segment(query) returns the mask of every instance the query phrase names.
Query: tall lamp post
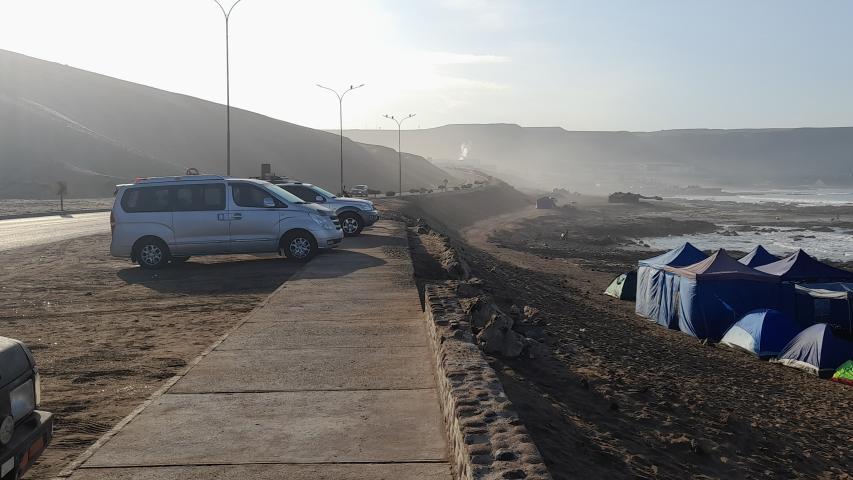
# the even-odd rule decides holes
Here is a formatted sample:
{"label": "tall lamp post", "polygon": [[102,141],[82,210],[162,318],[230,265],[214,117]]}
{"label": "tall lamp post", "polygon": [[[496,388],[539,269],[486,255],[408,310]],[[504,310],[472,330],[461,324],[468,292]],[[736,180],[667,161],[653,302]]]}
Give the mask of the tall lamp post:
{"label": "tall lamp post", "polygon": [[226,138],[227,146],[226,175],[230,176],[231,172],[231,143],[230,120],[230,70],[229,47],[229,22],[231,13],[236,6],[243,0],[238,0],[226,11],[219,0],[214,0],[221,10],[224,16],[225,20],[226,59],[226,108],[227,136]]}
{"label": "tall lamp post", "polygon": [[403,195],[402,182],[402,165],[401,142],[401,129],[402,123],[406,120],[415,116],[415,114],[410,114],[407,116],[400,119],[395,118],[395,116],[386,114],[382,116],[396,122],[398,126],[398,151],[399,173],[399,192],[401,196]]}
{"label": "tall lamp post", "polygon": [[340,144],[340,194],[344,195],[343,161],[343,144],[342,111],[342,102],[345,95],[349,92],[358,88],[365,86],[365,84],[361,84],[357,86],[351,86],[340,94],[334,89],[318,84],[316,85],[319,87],[328,90],[335,94],[339,101],[339,112]]}

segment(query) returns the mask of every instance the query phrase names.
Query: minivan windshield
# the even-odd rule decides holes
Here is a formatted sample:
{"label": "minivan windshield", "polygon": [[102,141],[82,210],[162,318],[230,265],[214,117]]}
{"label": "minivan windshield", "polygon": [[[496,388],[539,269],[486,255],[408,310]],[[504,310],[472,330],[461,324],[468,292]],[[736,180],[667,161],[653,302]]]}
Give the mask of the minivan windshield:
{"label": "minivan windshield", "polygon": [[278,186],[268,182],[265,182],[261,184],[264,188],[278,196],[283,199],[289,203],[296,204],[304,204],[306,203],[296,196]]}
{"label": "minivan windshield", "polygon": [[311,188],[316,192],[320,193],[322,195],[328,199],[335,198],[337,196],[328,191],[314,184]]}

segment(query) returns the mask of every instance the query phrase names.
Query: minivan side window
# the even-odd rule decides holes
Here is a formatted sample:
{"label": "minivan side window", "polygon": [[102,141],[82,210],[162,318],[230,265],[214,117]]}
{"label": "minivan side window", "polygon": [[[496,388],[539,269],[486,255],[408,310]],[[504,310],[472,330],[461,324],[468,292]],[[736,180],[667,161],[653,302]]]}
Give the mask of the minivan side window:
{"label": "minivan side window", "polygon": [[127,190],[122,198],[121,205],[124,211],[130,213],[153,212],[171,212],[172,208],[170,191],[170,187],[135,187]]}
{"label": "minivan side window", "polygon": [[281,187],[289,192],[298,197],[302,200],[306,202],[315,202],[317,194],[311,189],[307,187],[294,185],[289,185]]}
{"label": "minivan side window", "polygon": [[[237,206],[255,208],[264,208],[264,198],[270,197],[274,199],[273,195],[260,187],[246,183],[231,183],[233,201]],[[281,202],[276,199],[276,205],[280,206]]]}
{"label": "minivan side window", "polygon": [[174,191],[174,211],[217,211],[226,209],[225,200],[225,188],[224,184],[193,184],[173,187]]}

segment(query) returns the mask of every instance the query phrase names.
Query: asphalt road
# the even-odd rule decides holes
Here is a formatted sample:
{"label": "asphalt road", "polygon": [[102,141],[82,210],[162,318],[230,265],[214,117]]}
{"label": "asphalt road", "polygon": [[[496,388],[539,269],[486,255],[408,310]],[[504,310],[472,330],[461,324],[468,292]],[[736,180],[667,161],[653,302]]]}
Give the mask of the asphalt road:
{"label": "asphalt road", "polygon": [[78,214],[60,216],[49,216],[4,220],[0,220],[0,251],[34,245],[50,243],[82,236],[109,232],[109,212],[100,212],[96,213]]}

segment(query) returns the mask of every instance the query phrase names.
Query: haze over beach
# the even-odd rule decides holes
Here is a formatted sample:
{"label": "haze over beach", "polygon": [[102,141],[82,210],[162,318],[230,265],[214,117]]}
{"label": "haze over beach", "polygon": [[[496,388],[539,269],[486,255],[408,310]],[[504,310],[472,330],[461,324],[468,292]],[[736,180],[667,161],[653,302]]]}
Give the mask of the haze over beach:
{"label": "haze over beach", "polygon": [[337,0],[300,2],[289,0],[0,0],[0,367],[0,479],[120,480],[242,478],[310,480],[665,479],[850,479],[853,462],[853,187],[853,2],[845,0],[647,0]]}

